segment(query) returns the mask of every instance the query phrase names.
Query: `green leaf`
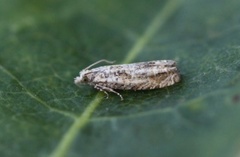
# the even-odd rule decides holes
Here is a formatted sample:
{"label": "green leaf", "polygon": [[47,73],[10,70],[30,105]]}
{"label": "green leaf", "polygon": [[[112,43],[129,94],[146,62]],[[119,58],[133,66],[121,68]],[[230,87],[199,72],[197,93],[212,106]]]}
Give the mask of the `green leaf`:
{"label": "green leaf", "polygon": [[[232,157],[239,156],[240,132],[240,43],[240,0],[161,0],[133,0],[129,1],[97,0],[79,0],[58,1],[50,0],[34,1],[26,0],[0,0],[0,157],[43,157],[47,156],[56,157],[129,157],[171,157],[175,156],[182,157],[190,156],[201,157]],[[92,63],[101,59],[114,60],[118,63],[125,63],[154,60],[169,59],[176,60],[181,74],[182,82],[170,87],[156,90],[144,91],[119,91],[124,98],[122,102],[117,95],[110,93],[109,99],[105,99],[103,94],[88,86],[77,87],[72,81],[80,71]]]}

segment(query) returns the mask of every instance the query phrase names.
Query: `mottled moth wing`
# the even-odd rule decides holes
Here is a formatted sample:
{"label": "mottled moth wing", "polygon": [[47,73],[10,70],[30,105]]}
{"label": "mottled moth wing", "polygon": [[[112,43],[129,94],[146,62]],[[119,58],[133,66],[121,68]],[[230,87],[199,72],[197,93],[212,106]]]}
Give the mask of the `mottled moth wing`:
{"label": "mottled moth wing", "polygon": [[157,61],[143,62],[131,64],[125,64],[108,66],[104,66],[92,69],[91,70],[95,77],[89,84],[94,85],[96,84],[114,89],[129,90],[140,90],[160,88],[168,86],[174,84],[175,82],[179,82],[180,78],[174,61],[168,60],[165,60],[161,61]]}

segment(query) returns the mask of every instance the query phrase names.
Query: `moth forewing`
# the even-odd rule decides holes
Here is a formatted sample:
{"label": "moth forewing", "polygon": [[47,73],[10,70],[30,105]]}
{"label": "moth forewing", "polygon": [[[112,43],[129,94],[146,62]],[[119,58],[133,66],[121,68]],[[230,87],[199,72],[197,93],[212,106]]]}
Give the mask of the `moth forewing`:
{"label": "moth forewing", "polygon": [[123,97],[117,92],[113,89],[128,90],[144,90],[160,88],[166,87],[174,84],[180,81],[180,76],[177,69],[175,61],[171,60],[159,60],[146,62],[142,62],[129,64],[125,64],[105,66],[101,66],[97,68],[89,69],[91,67],[96,64],[101,62],[105,62],[109,63],[110,61],[105,60],[101,60],[95,63],[94,63],[80,72],[80,76],[76,77],[74,82],[78,85],[79,84],[86,83],[93,86],[97,89],[104,92],[108,97],[108,92],[112,92],[120,96],[123,101]]}

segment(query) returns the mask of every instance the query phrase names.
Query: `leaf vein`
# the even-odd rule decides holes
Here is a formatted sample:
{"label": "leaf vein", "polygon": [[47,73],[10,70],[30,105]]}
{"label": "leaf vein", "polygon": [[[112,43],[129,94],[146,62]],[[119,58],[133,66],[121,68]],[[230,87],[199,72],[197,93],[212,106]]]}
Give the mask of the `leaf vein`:
{"label": "leaf vein", "polygon": [[0,70],[6,74],[18,83],[25,91],[27,95],[31,97],[31,98],[35,100],[41,104],[45,107],[49,109],[50,111],[58,113],[67,117],[69,117],[73,119],[77,118],[76,117],[74,114],[64,111],[54,108],[52,108],[52,107],[48,105],[49,104],[37,96],[28,89],[27,88],[27,87],[23,85],[21,81],[12,73],[7,69],[4,66],[0,65]]}

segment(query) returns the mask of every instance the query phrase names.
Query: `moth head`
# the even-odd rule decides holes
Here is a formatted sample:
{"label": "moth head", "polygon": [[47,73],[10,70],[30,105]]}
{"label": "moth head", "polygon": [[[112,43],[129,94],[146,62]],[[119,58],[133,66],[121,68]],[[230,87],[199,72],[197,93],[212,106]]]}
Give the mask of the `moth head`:
{"label": "moth head", "polygon": [[74,82],[76,85],[84,83],[87,83],[88,81],[87,73],[89,73],[89,71],[87,70],[82,70],[81,72],[80,70],[79,76],[74,79]]}

